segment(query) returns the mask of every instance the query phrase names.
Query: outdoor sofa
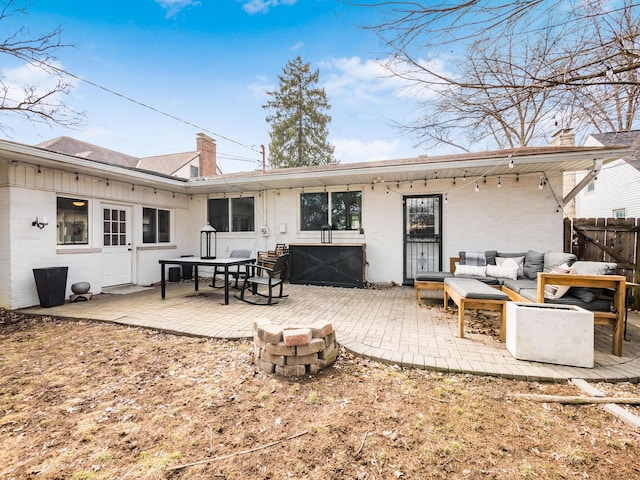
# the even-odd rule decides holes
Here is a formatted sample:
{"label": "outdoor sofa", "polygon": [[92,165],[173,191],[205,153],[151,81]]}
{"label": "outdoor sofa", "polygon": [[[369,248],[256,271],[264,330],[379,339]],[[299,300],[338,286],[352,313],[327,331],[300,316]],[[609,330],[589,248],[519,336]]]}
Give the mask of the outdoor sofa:
{"label": "outdoor sofa", "polygon": [[[617,264],[608,262],[593,262],[577,261],[575,255],[561,252],[538,252],[531,250],[519,253],[508,253],[494,251],[481,252],[461,251],[458,257],[450,258],[450,272],[423,272],[415,276],[416,294],[421,304],[421,290],[443,290],[445,278],[470,278],[494,287],[507,295],[510,301],[546,303],[577,306],[593,312],[595,324],[609,325],[613,327],[613,346],[612,350],[615,355],[621,355],[626,306],[625,307],[626,280],[624,276],[615,275]],[[513,264],[518,265],[515,273]],[[503,268],[506,262],[509,268]]]}

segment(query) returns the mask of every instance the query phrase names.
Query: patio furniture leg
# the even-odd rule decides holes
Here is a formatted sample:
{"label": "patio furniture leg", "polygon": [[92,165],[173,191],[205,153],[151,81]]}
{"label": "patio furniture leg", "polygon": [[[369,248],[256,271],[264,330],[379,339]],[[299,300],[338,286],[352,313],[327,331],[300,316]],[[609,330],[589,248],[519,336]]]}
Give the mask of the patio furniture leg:
{"label": "patio furniture leg", "polygon": [[166,292],[165,277],[165,265],[161,263],[161,299],[165,299]]}

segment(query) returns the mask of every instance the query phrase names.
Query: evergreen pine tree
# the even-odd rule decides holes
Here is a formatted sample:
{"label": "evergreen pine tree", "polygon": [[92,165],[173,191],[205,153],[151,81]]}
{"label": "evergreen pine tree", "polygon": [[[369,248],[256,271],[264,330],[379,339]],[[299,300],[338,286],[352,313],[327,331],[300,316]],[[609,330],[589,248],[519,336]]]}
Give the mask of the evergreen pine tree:
{"label": "evergreen pine tree", "polygon": [[272,168],[280,168],[322,165],[338,163],[333,155],[334,147],[328,143],[328,124],[332,118],[325,112],[331,108],[323,88],[317,87],[319,71],[311,72],[309,63],[304,63],[298,55],[294,60],[288,62],[279,78],[279,90],[266,92],[271,98],[263,107],[271,113],[265,118],[271,126],[269,153],[269,163]]}

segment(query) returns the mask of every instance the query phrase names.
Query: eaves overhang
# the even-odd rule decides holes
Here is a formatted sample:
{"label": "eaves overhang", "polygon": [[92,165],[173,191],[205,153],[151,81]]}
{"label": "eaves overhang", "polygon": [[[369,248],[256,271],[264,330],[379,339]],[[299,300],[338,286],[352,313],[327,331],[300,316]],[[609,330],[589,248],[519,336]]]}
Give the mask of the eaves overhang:
{"label": "eaves overhang", "polygon": [[186,179],[132,167],[122,166],[96,160],[64,154],[5,140],[0,140],[0,158],[8,162],[16,162],[31,165],[35,167],[48,168],[86,176],[123,182],[138,186],[144,186],[152,188],[160,188],[178,193],[187,193],[188,180]]}
{"label": "eaves overhang", "polygon": [[633,154],[629,148],[616,146],[592,147],[528,147],[515,149],[430,157],[422,156],[402,159],[321,166],[235,173],[207,178],[186,179],[132,167],[126,167],[55,152],[6,140],[0,140],[0,158],[10,162],[18,162],[90,176],[186,194],[225,194],[298,188],[319,188],[349,185],[354,187],[385,183],[416,182],[455,178],[478,179],[490,177],[542,174],[589,170],[596,159],[605,163]]}
{"label": "eaves overhang", "polygon": [[536,148],[494,151],[481,153],[435,157],[420,156],[416,158],[353,164],[341,164],[329,166],[271,170],[264,173],[258,171],[189,180],[188,192],[192,194],[211,194],[299,188],[320,188],[338,185],[365,186],[379,183],[418,182],[456,178],[479,179],[487,177],[549,174],[553,172],[566,172],[588,170],[592,167],[594,160],[598,159],[606,163],[628,155],[630,151],[623,147],[577,147],[551,148],[540,147]]}

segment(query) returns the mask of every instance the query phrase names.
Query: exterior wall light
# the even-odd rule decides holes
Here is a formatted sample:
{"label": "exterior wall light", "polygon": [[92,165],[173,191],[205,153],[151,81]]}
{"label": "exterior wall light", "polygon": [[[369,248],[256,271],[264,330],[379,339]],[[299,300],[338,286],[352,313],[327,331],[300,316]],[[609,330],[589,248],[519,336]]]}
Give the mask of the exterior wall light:
{"label": "exterior wall light", "polygon": [[47,217],[42,217],[40,221],[37,216],[35,220],[35,221],[32,222],[32,226],[39,227],[37,228],[42,229],[47,225],[48,225]]}

